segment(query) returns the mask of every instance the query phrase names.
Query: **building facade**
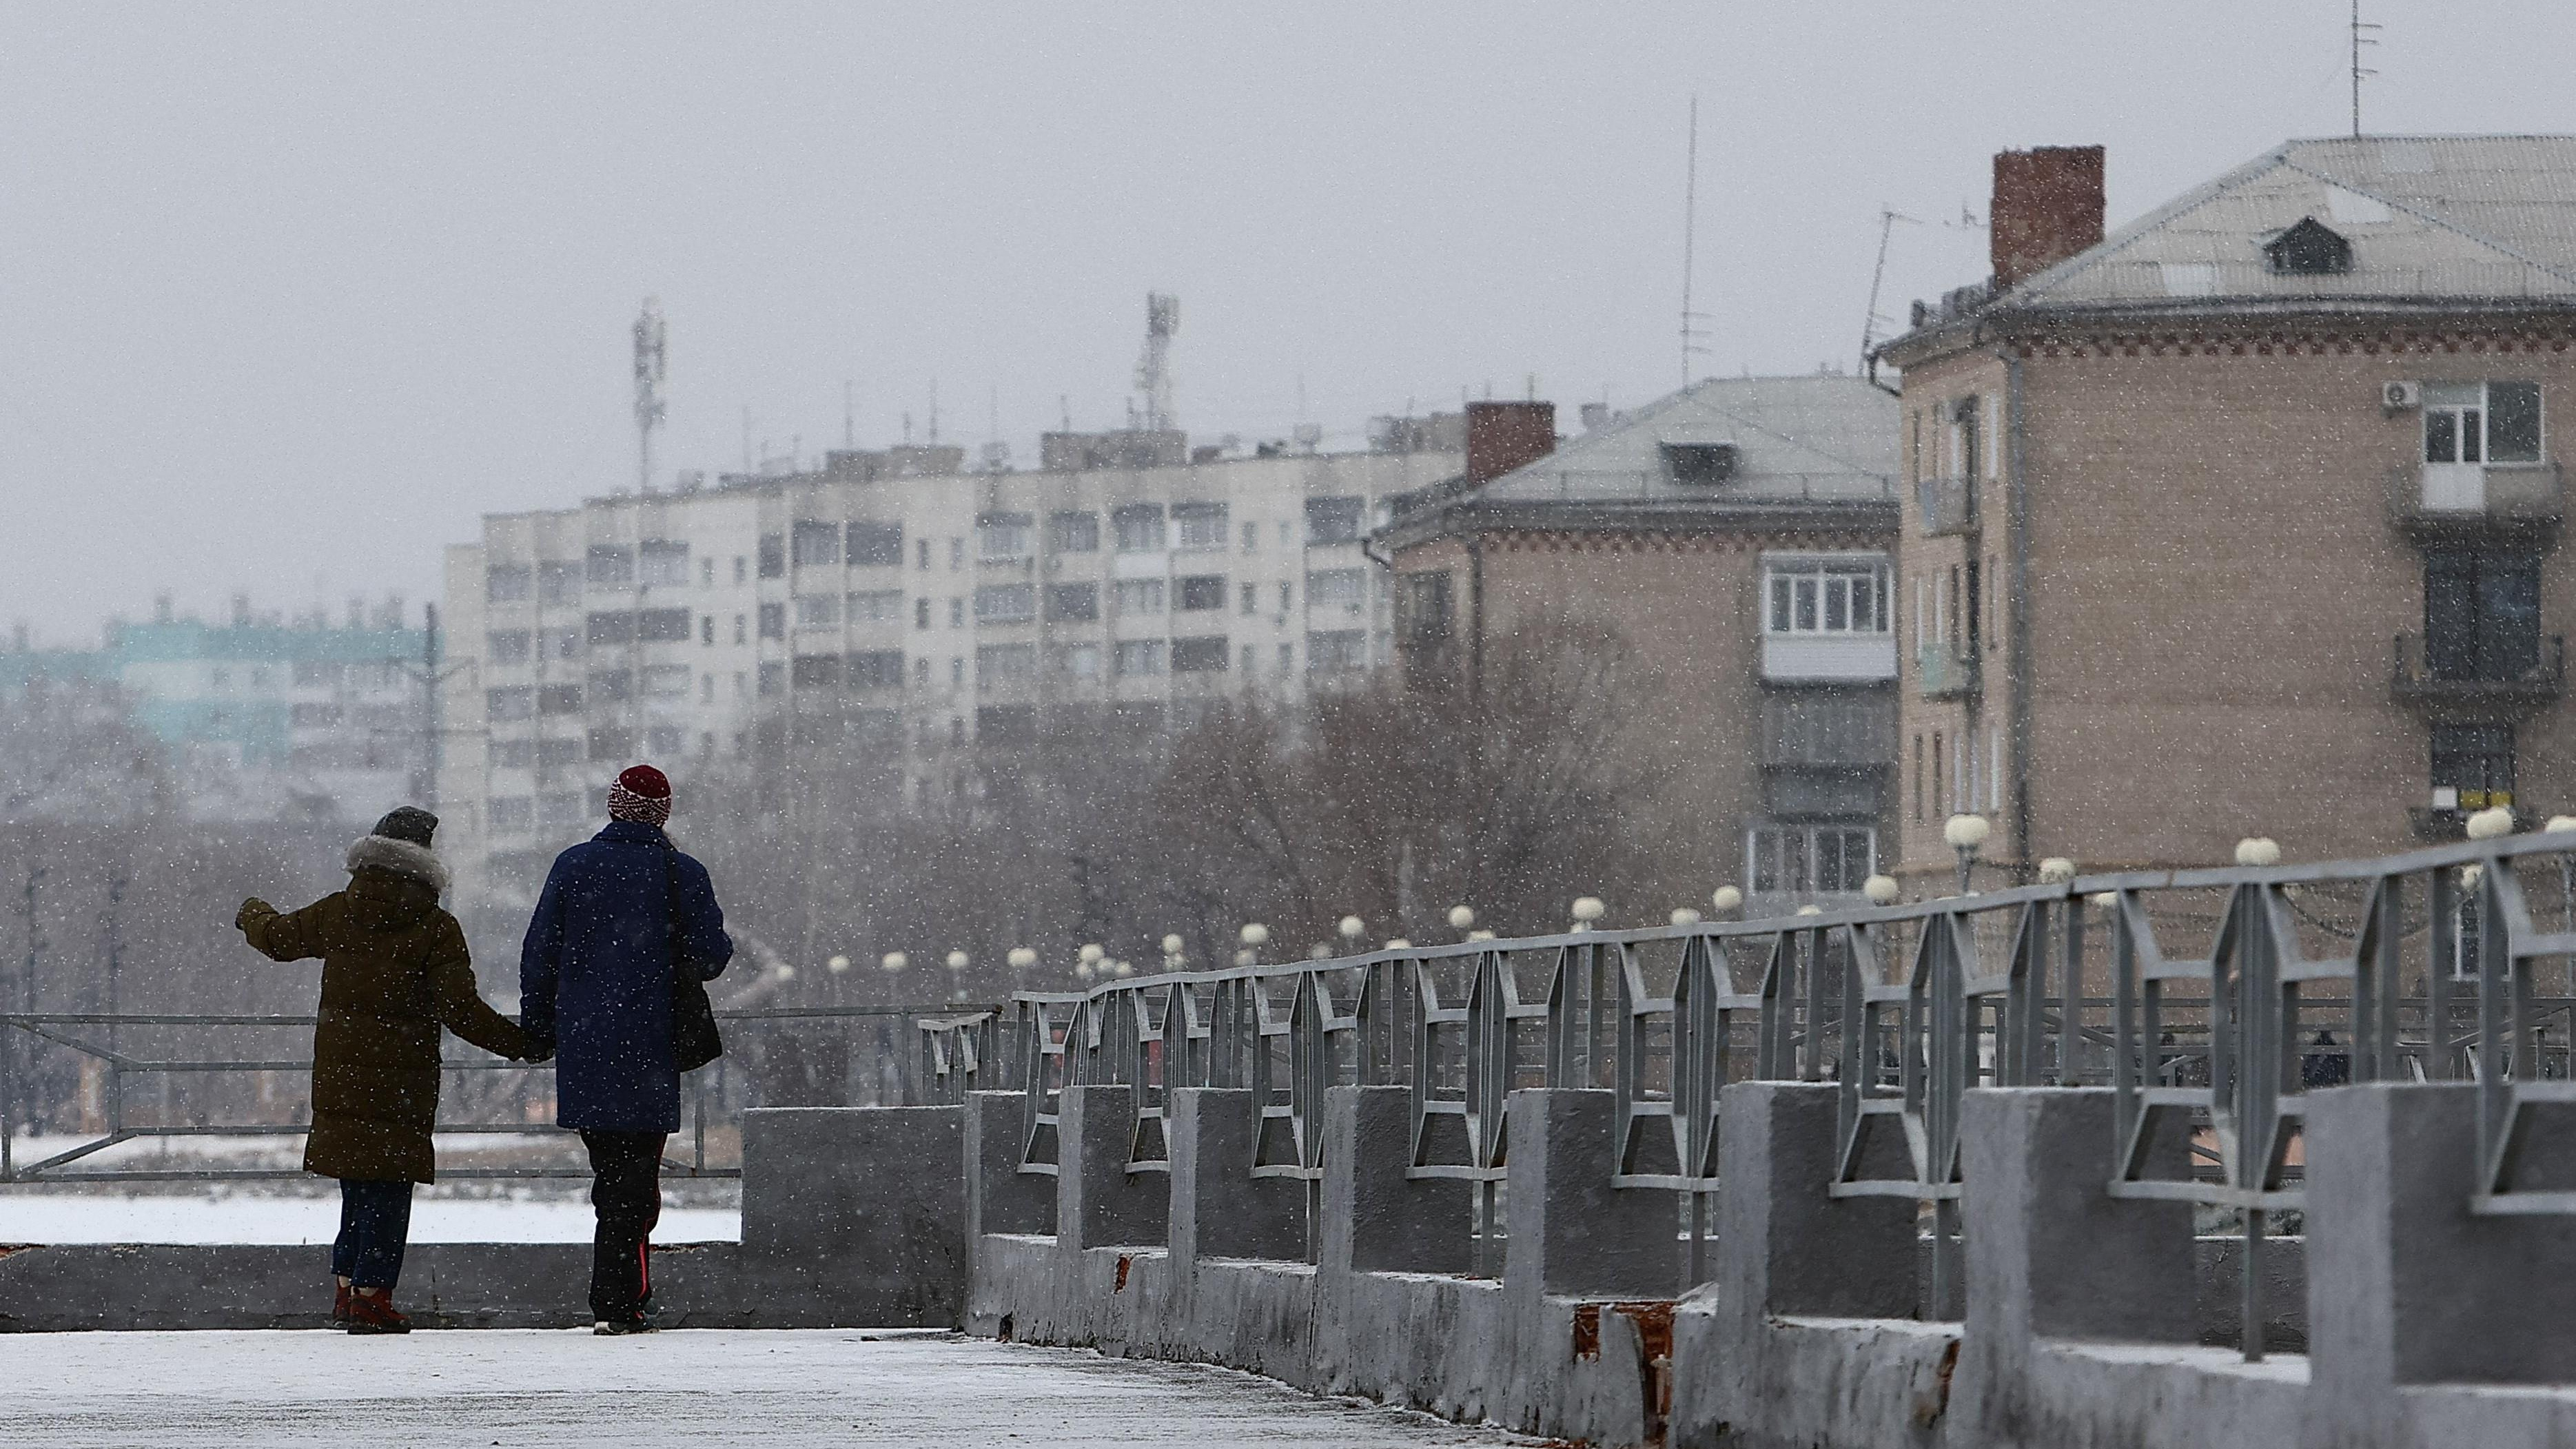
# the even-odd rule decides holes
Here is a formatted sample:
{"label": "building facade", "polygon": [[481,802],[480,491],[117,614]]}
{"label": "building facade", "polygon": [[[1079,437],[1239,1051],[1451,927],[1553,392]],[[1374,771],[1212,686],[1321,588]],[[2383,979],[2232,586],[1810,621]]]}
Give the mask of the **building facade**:
{"label": "building facade", "polygon": [[1456,471],[1455,453],[1288,454],[1169,463],[1170,450],[1050,439],[1047,455],[1070,466],[1031,472],[962,472],[954,447],[830,453],[822,470],[486,518],[481,540],[449,548],[445,568],[457,676],[442,697],[447,752],[440,782],[466,887],[524,894],[560,846],[595,826],[606,781],[635,759],[756,770],[789,740],[825,733],[831,747],[880,761],[912,802],[958,785],[962,762],[1066,728],[1158,735],[1213,699],[1253,694],[1288,702],[1310,688],[1364,677],[1392,651],[1387,585],[1363,555],[1363,539],[1389,498]]}
{"label": "building facade", "polygon": [[1944,818],[1975,811],[1996,826],[1983,858],[2007,879],[2054,855],[2100,869],[2214,864],[2252,834],[2305,859],[2374,854],[2457,832],[2464,812],[2495,803],[2542,817],[2576,799],[2561,642],[2576,583],[2559,553],[2564,487],[2550,426],[2576,399],[2576,138],[2365,138],[2292,142],[2104,236],[2099,148],[2060,148],[1996,158],[1994,277],[1916,309],[1914,329],[1881,352],[1902,374],[1904,509],[1898,600],[1907,620],[1899,726],[1902,859],[1918,872],[1951,870]]}
{"label": "building facade", "polygon": [[1496,651],[1554,626],[1615,636],[1624,653],[1619,755],[1662,779],[1629,824],[1671,868],[1670,900],[1702,900],[1716,883],[1740,882],[1753,912],[1853,899],[1878,865],[1889,814],[1896,668],[1891,566],[1896,517],[1896,398],[1857,376],[1710,379],[1558,444],[1548,403],[1470,404],[1464,475],[1404,503],[1380,538],[1395,568],[1399,643],[1409,675],[1443,672],[1478,680]]}

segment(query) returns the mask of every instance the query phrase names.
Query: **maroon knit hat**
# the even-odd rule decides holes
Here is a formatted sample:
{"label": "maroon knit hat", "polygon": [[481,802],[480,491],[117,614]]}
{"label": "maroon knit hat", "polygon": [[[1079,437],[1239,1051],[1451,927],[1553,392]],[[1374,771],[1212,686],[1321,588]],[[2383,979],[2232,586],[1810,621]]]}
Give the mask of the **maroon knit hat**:
{"label": "maroon knit hat", "polygon": [[608,791],[609,815],[615,820],[661,825],[667,822],[672,808],[672,790],[667,777],[651,765],[635,765],[623,771]]}

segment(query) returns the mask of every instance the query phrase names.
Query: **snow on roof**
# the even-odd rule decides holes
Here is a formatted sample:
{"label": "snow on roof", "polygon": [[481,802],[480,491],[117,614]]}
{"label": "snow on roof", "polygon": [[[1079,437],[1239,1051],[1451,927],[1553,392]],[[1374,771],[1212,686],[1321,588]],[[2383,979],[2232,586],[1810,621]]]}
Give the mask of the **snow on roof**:
{"label": "snow on roof", "polygon": [[[1821,375],[1708,379],[1621,416],[1605,427],[1565,442],[1554,452],[1471,491],[1476,501],[1495,503],[1577,502],[1661,505],[1890,498],[1897,469],[1898,399],[1860,376]],[[1723,482],[1676,482],[1666,461],[1665,445],[1732,444],[1731,467]]]}
{"label": "snow on roof", "polygon": [[[2102,242],[2025,280],[1997,301],[2014,310],[2156,307],[2216,310],[2249,305],[2384,304],[2432,300],[2576,302],[2576,136],[2374,136],[2291,141],[2113,231]],[[2313,220],[2351,243],[2350,270],[2324,273],[2274,271],[2262,247],[2304,220]]]}

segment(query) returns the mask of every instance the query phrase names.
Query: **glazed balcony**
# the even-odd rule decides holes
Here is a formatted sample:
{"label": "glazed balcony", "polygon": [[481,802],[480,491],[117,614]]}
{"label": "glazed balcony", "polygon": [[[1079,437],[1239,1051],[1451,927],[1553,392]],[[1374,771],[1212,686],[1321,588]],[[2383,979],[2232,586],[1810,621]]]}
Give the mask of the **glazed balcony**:
{"label": "glazed balcony", "polygon": [[2392,470],[2385,486],[2390,521],[2418,541],[2555,533],[2564,523],[2563,471],[2554,461],[2535,464],[2415,464]]}
{"label": "glazed balcony", "polygon": [[1927,700],[1975,698],[1981,691],[1981,665],[1977,653],[1943,642],[1934,642],[1920,647],[1916,652],[1916,673],[1918,693]]}
{"label": "glazed balcony", "polygon": [[1979,522],[1975,480],[1963,478],[1921,478],[1916,481],[1916,498],[1923,537],[1962,536],[1978,532]]}
{"label": "glazed balcony", "polygon": [[2481,712],[2517,712],[2540,708],[2565,697],[2563,636],[2533,637],[2520,649],[2490,647],[2456,659],[2428,657],[2421,635],[2400,634],[2393,639],[2392,699],[2404,704]]}

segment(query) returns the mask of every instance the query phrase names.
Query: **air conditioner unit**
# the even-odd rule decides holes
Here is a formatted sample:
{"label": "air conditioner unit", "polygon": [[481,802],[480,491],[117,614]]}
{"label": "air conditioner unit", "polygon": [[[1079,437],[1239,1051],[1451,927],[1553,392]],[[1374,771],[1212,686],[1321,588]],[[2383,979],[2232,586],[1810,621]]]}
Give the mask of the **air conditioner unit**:
{"label": "air conditioner unit", "polygon": [[2383,384],[2382,410],[2391,413],[2419,408],[2422,404],[2422,383],[2415,381],[2392,381]]}

